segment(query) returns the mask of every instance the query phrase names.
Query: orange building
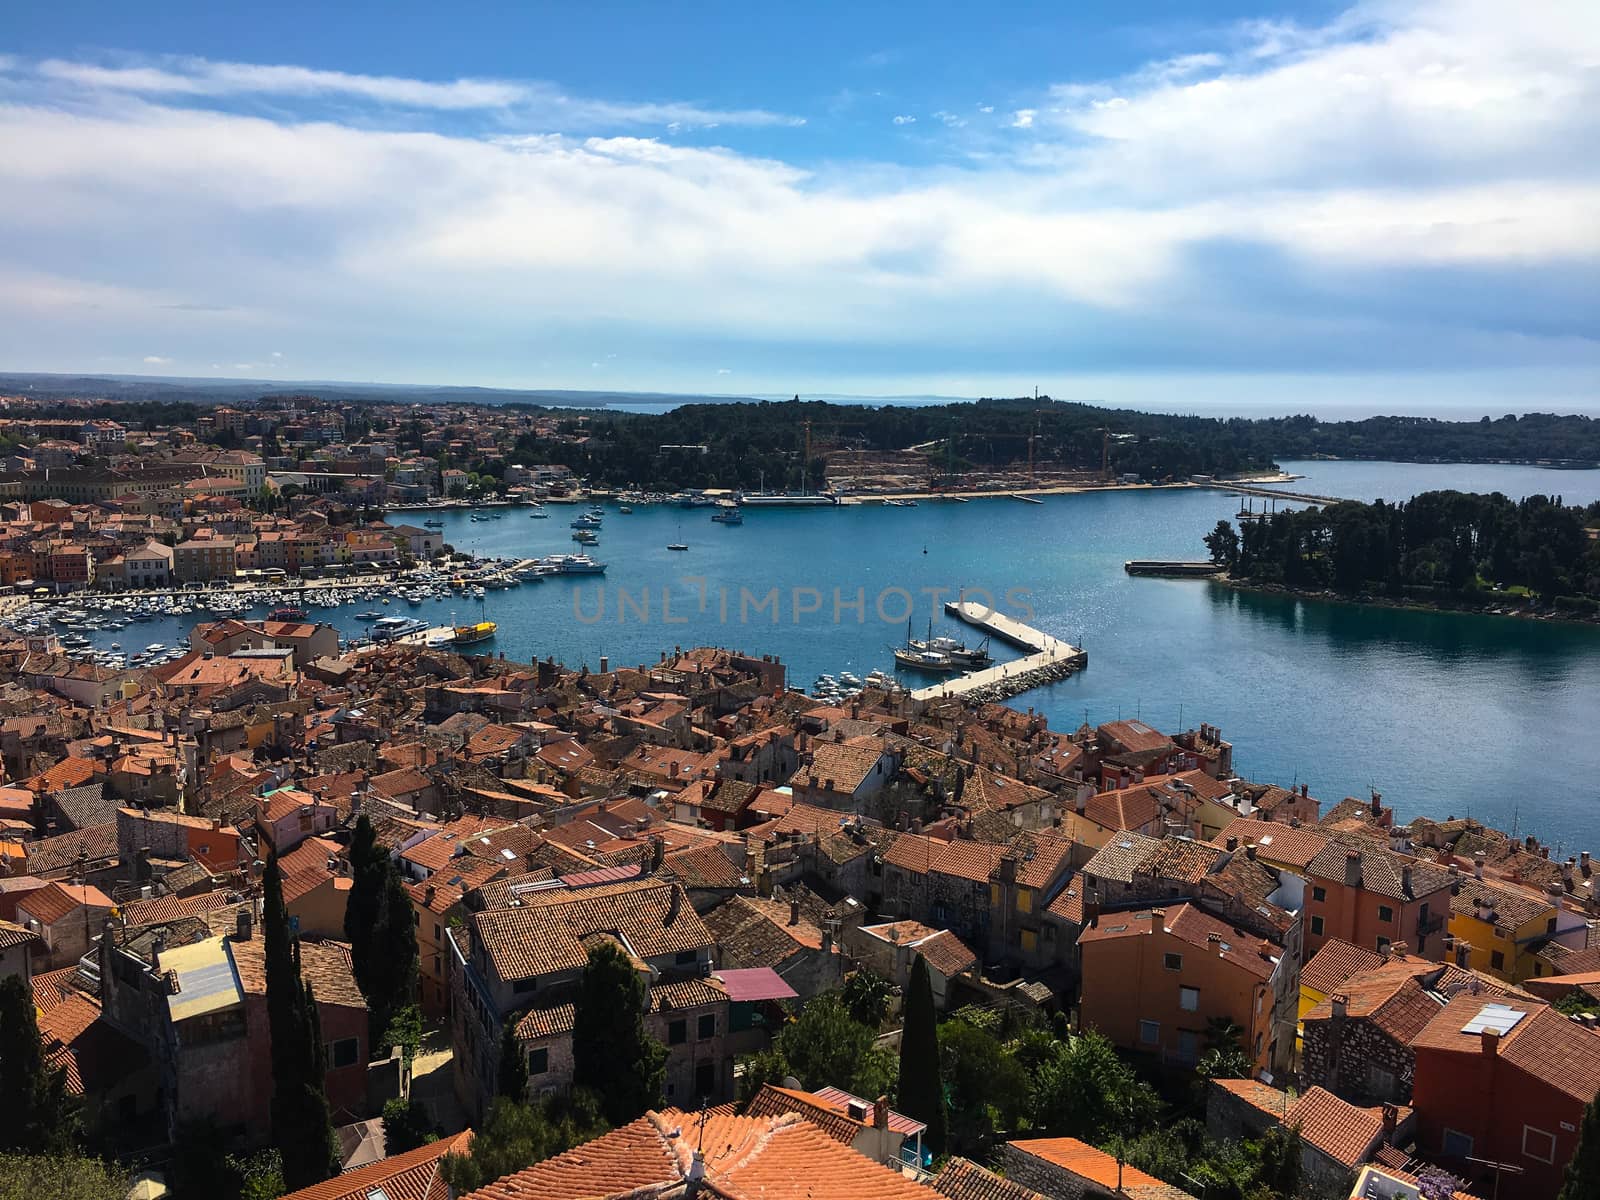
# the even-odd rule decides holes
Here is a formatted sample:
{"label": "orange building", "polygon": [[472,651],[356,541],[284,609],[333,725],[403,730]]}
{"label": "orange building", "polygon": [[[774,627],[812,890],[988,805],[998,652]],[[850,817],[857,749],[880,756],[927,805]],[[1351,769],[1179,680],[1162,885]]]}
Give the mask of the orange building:
{"label": "orange building", "polygon": [[1336,838],[1313,858],[1306,869],[1308,884],[1305,900],[1305,952],[1310,957],[1331,937],[1380,953],[1403,945],[1407,953],[1435,961],[1444,959],[1444,928],[1451,915],[1451,878],[1446,870],[1358,839]]}
{"label": "orange building", "polygon": [[1276,972],[1295,969],[1281,948],[1234,927],[1186,902],[1167,906],[1102,914],[1079,937],[1082,971],[1081,1020],[1084,1027],[1097,1030],[1121,1048],[1157,1055],[1165,1062],[1193,1065],[1205,1048],[1208,1023],[1226,1018],[1244,1031],[1243,1047],[1260,1070],[1285,1061],[1294,1034],[1293,1007],[1286,1013],[1275,1012]]}

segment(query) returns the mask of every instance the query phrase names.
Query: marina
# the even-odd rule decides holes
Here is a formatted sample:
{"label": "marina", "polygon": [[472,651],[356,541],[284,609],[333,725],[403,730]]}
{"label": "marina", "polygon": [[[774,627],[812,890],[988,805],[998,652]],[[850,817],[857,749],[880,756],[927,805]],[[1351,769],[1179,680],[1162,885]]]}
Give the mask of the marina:
{"label": "marina", "polygon": [[911,692],[911,700],[923,704],[951,698],[971,699],[986,702],[1000,701],[1033,689],[1043,683],[1063,679],[1087,666],[1087,652],[984,605],[969,601],[951,601],[944,604],[945,613],[1002,641],[1030,652],[1026,657],[1012,662],[981,668]]}

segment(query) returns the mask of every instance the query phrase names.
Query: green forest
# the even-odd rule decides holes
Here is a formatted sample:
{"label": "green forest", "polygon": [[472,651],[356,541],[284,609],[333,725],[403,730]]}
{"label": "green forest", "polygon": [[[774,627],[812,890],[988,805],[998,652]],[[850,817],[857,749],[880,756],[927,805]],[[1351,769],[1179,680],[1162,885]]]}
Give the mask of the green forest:
{"label": "green forest", "polygon": [[1593,536],[1600,525],[1600,502],[1585,509],[1563,505],[1559,497],[1533,496],[1515,502],[1503,495],[1442,491],[1423,493],[1402,504],[1349,502],[1275,513],[1270,519],[1242,522],[1239,530],[1225,520],[1204,538],[1212,561],[1224,566],[1235,580],[1297,589],[1483,604],[1539,604],[1589,614],[1600,612],[1600,542]]}

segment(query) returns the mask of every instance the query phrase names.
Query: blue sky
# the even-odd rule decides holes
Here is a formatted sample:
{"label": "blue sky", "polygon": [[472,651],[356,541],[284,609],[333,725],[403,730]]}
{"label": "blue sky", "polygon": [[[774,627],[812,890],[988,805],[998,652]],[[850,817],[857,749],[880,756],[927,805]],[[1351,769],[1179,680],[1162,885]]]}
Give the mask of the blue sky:
{"label": "blue sky", "polygon": [[48,4],[14,11],[0,42],[0,368],[691,391],[998,394],[1040,386],[1057,395],[1168,407],[1321,408],[1600,409],[1600,155],[1600,9],[1576,2],[1191,3],[951,5]]}

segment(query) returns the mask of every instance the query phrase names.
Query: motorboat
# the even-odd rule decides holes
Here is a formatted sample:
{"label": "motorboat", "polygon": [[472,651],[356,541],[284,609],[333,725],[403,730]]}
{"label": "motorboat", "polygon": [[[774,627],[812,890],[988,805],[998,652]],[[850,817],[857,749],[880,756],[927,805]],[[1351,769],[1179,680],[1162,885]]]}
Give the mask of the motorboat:
{"label": "motorboat", "polygon": [[741,511],[736,506],[723,509],[711,517],[712,521],[730,526],[742,525],[743,519]]}
{"label": "motorboat", "polygon": [[687,551],[690,547],[684,543],[671,543],[666,548],[670,551]]}

